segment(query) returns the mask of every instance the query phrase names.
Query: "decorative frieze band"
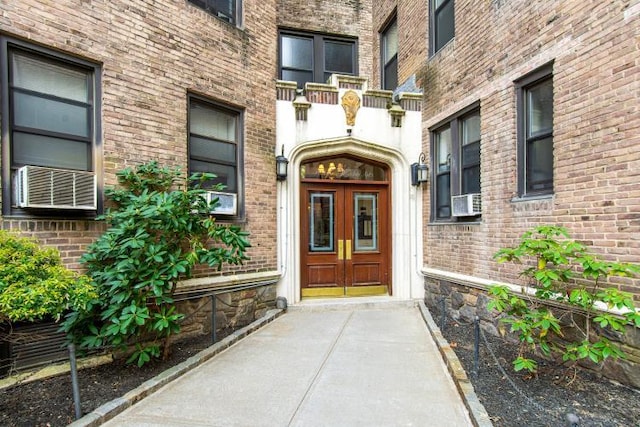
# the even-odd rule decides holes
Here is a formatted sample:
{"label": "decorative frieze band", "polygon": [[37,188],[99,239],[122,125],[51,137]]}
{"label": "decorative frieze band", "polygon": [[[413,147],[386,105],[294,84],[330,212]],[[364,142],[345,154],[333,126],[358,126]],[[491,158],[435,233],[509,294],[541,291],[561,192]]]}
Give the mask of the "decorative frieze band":
{"label": "decorative frieze band", "polygon": [[276,92],[277,100],[288,101],[292,101],[295,99],[297,86],[296,82],[285,81],[277,80],[276,83]]}

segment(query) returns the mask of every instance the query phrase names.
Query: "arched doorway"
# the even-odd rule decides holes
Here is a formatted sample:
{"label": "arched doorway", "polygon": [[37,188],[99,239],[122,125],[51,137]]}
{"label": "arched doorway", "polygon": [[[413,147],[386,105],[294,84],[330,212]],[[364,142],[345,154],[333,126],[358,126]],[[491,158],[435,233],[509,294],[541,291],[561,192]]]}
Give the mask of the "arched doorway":
{"label": "arched doorway", "polygon": [[342,154],[324,158],[307,160],[300,167],[300,223],[301,297],[354,296],[392,294],[391,256],[391,220],[390,175],[389,166],[350,155]]}

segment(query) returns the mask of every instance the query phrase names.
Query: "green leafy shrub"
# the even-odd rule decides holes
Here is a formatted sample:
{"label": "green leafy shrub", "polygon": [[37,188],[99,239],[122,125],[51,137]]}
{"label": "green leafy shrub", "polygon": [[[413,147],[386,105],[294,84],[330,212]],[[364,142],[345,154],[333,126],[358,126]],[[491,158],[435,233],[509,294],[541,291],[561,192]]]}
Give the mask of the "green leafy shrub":
{"label": "green leafy shrub", "polygon": [[[508,315],[500,321],[510,325],[510,330],[518,334],[521,344],[519,355],[513,362],[516,372],[523,369],[534,373],[537,369],[536,361],[526,356],[538,350],[546,356],[562,355],[562,360],[574,362],[588,358],[598,365],[609,357],[625,357],[620,348],[601,334],[594,333],[594,325],[623,335],[628,324],[640,328],[640,314],[634,306],[632,295],[612,287],[602,287],[602,282],[611,276],[631,277],[640,274],[640,265],[603,261],[588,253],[584,245],[570,239],[566,229],[556,226],[539,226],[524,234],[518,246],[499,250],[493,257],[499,262],[531,263],[521,271],[521,275],[528,278],[534,291],[533,295],[515,292],[505,285],[493,285],[489,291],[492,299],[487,307]],[[550,302],[562,304],[562,315],[558,318],[550,306]],[[618,313],[598,309],[616,309]]]}
{"label": "green leafy shrub", "polygon": [[42,248],[33,240],[0,230],[0,322],[33,321],[48,319],[59,320],[68,310],[82,311],[86,309],[89,303],[97,294],[88,277],[74,273],[63,266],[58,251],[52,248]]}
{"label": "green leafy shrub", "polygon": [[240,264],[247,259],[245,253],[248,246],[247,233],[232,225],[219,225],[210,214],[217,200],[210,205],[205,199],[201,184],[215,177],[210,174],[200,174],[185,178],[177,168],[160,167],[155,161],[132,169],[125,169],[117,174],[120,188],[107,190],[106,194],[116,205],[103,216],[110,228],[90,247],[82,260],[99,289],[99,298],[94,302],[91,313],[74,312],[67,317],[64,327],[83,348],[94,348],[107,345],[124,348],[135,343],[136,348],[129,360],[142,365],[160,354],[163,346],[165,356],[169,349],[169,337],[180,331],[180,322],[184,316],[176,311],[173,295],[178,281],[191,276],[194,265],[205,264],[220,269],[223,264]]}

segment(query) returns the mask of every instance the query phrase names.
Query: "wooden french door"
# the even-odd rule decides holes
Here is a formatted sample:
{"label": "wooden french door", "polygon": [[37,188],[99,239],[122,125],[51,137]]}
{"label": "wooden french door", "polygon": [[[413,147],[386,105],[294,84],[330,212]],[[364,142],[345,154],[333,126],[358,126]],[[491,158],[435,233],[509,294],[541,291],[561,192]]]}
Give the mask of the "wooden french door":
{"label": "wooden french door", "polygon": [[388,184],[356,184],[331,181],[326,183],[302,183],[301,242],[301,297],[324,296],[340,296],[371,295],[391,293],[390,272],[390,253],[389,234],[390,230]]}

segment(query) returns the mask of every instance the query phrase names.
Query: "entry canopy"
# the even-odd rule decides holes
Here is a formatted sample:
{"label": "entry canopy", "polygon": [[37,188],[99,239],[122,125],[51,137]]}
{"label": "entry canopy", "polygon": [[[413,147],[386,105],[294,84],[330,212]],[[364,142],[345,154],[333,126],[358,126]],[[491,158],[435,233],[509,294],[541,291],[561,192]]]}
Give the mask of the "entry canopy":
{"label": "entry canopy", "polygon": [[300,175],[301,179],[309,179],[313,180],[317,179],[328,180],[373,181],[386,181],[386,176],[385,169],[379,165],[365,162],[361,160],[344,157],[336,157],[310,161],[302,164],[300,168]]}

